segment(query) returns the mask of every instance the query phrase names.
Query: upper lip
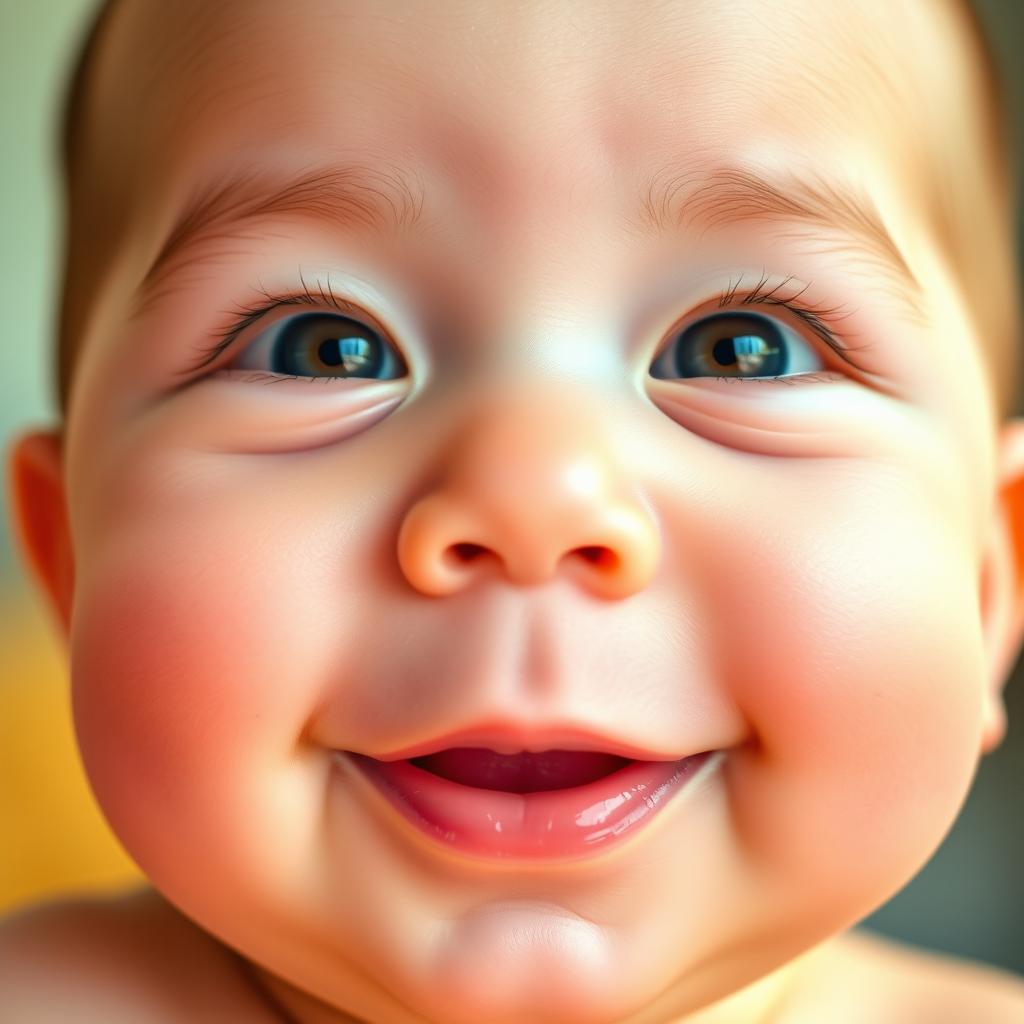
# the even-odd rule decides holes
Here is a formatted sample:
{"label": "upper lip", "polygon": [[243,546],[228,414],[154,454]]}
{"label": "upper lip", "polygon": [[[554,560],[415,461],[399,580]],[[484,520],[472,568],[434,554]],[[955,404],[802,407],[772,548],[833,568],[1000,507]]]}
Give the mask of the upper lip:
{"label": "upper lip", "polygon": [[604,752],[636,760],[663,761],[676,761],[687,755],[679,753],[642,747],[627,740],[574,724],[537,724],[509,721],[496,721],[488,723],[474,724],[441,736],[426,740],[398,749],[370,755],[376,760],[388,762],[424,756],[453,747],[470,747],[491,749],[499,753],[539,752],[553,749]]}

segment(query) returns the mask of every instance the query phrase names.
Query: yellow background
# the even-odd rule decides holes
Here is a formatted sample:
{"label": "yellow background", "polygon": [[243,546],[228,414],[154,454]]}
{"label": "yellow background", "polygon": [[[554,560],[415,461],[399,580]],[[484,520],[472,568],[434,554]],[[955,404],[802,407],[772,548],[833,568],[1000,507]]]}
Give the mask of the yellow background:
{"label": "yellow background", "polygon": [[0,912],[58,891],[117,887],[139,879],[138,872],[107,827],[88,789],[74,743],[67,679],[66,656],[59,643],[57,631],[47,618],[48,612],[20,590],[8,590],[0,599],[0,829]]}

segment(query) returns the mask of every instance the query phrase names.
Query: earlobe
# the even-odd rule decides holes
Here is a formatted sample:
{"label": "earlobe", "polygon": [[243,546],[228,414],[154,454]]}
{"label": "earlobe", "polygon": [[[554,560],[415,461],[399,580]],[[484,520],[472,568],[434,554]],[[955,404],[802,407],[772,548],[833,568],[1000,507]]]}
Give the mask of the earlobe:
{"label": "earlobe", "polygon": [[1005,711],[1002,694],[1008,677],[1014,667],[1024,639],[1024,419],[1014,419],[1005,424],[1000,433],[997,467],[997,492],[994,509],[993,537],[983,563],[980,600],[988,673],[981,753],[989,753],[999,745],[1006,731]]}
{"label": "earlobe", "polygon": [[23,557],[34,579],[46,595],[57,617],[65,638],[69,637],[74,579],[74,564],[62,468],[62,434],[59,430],[28,432],[15,439],[8,452],[8,492],[10,496],[12,527]]}

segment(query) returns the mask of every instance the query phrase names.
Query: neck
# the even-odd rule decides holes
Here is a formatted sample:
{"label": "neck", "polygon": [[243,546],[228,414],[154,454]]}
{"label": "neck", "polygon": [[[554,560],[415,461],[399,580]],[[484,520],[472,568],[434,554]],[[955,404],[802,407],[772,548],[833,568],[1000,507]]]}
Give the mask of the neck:
{"label": "neck", "polygon": [[788,963],[745,987],[702,1009],[675,1020],[670,1024],[784,1024],[788,1018],[788,1010],[803,974],[806,955]]}
{"label": "neck", "polygon": [[[800,981],[806,972],[808,959],[817,953],[816,948],[719,1001],[684,1017],[666,1020],[664,1024],[785,1024]],[[257,966],[246,963],[245,968],[254,987],[280,1024],[377,1024],[386,1017],[356,1017],[323,1002]],[[425,1019],[415,1014],[392,1007],[385,1015],[390,1024],[430,1024]]]}

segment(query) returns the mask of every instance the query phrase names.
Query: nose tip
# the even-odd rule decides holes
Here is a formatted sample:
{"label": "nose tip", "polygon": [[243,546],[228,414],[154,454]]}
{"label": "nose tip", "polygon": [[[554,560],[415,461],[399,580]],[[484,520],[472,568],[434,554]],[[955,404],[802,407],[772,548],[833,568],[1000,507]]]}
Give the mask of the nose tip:
{"label": "nose tip", "polygon": [[541,585],[561,575],[604,598],[624,598],[645,587],[655,572],[661,551],[658,529],[618,451],[595,421],[563,407],[549,415],[493,410],[447,450],[437,486],[414,502],[401,523],[397,544],[397,559],[407,580],[422,593],[438,597],[455,593],[486,577],[524,586]]}
{"label": "nose tip", "polygon": [[563,572],[602,598],[623,598],[643,588],[649,581],[656,567],[658,548],[649,518],[638,504],[634,509],[625,503],[605,501],[585,514],[544,514],[543,510],[506,509],[501,516],[471,516],[472,505],[445,494],[432,494],[416,503],[404,520],[398,538],[398,561],[408,581],[425,595],[442,596],[456,592],[484,577],[503,578],[517,585],[540,585]]}

